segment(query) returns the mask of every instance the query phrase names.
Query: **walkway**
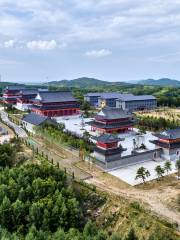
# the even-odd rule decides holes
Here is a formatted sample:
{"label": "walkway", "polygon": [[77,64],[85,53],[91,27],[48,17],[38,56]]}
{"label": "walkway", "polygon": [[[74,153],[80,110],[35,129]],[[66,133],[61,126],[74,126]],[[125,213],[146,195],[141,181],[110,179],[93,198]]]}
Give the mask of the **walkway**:
{"label": "walkway", "polygon": [[71,175],[74,173],[75,178],[82,180],[88,179],[92,176],[88,173],[87,173],[83,170],[82,170],[78,167],[75,165],[80,161],[79,158],[77,156],[77,152],[72,150],[72,151],[69,150],[64,148],[63,151],[59,148],[51,146],[49,146],[43,142],[39,139],[34,138],[36,137],[32,137],[27,140],[29,144],[33,146],[36,150],[37,147],[40,154],[41,153],[43,152],[44,156],[48,156],[49,161],[51,161],[53,158],[53,162],[55,165],[58,164],[60,169],[65,169],[66,167],[67,172]]}
{"label": "walkway", "polygon": [[2,121],[8,126],[14,129],[14,130],[18,137],[23,138],[27,138],[28,136],[26,132],[19,126],[9,120],[8,115],[6,112],[1,110],[0,113]]}

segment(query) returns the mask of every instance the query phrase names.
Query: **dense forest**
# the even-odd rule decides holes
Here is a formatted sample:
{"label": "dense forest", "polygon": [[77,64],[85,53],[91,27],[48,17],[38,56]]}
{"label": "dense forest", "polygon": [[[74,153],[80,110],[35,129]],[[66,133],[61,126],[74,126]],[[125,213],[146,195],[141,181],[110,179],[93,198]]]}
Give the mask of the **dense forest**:
{"label": "dense forest", "polygon": [[[110,235],[105,232],[97,228],[96,224],[90,221],[85,217],[86,213],[86,205],[89,200],[94,204],[95,197],[88,199],[85,193],[81,192],[69,182],[65,173],[50,165],[44,164],[32,164],[19,167],[15,167],[11,169],[7,168],[1,171],[0,178],[0,239],[9,239],[44,240],[49,239],[69,240],[73,239],[80,240],[104,240],[108,239],[115,240],[122,240],[118,235]],[[126,240],[137,239],[133,229],[125,237]],[[101,198],[99,202],[103,202]]]}
{"label": "dense forest", "polygon": [[[151,224],[157,224],[158,230],[152,228],[150,232],[144,240],[178,240],[174,233],[171,224],[162,222],[158,220],[152,223],[152,218],[146,215],[146,219],[147,223],[143,224],[141,218],[135,222],[136,217],[145,211],[140,206],[134,203],[128,205],[130,213],[125,218],[128,223],[133,215],[134,224],[126,226],[126,230],[122,232],[114,233],[112,229],[107,231],[108,222],[118,221],[115,215],[111,215],[112,220],[108,217],[99,225],[96,221],[97,215],[95,215],[99,210],[105,206],[108,200],[107,195],[102,194],[94,187],[83,182],[76,181],[64,171],[55,167],[42,157],[43,159],[32,164],[31,161],[19,161],[19,154],[24,145],[17,139],[13,139],[10,144],[0,145],[0,235],[0,239],[15,240],[94,240],[142,240],[141,236],[137,229],[141,227],[143,229],[149,230]],[[35,159],[38,157],[36,154]]]}

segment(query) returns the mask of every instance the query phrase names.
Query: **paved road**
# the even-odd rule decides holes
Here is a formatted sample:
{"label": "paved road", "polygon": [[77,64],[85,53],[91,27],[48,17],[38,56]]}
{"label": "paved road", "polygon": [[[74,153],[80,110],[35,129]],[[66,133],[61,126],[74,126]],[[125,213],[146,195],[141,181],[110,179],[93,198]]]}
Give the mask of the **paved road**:
{"label": "paved road", "polygon": [[2,111],[0,111],[0,114],[3,122],[10,127],[12,127],[17,135],[19,136],[17,137],[24,138],[28,137],[27,133],[19,126],[9,120],[8,115],[6,112]]}

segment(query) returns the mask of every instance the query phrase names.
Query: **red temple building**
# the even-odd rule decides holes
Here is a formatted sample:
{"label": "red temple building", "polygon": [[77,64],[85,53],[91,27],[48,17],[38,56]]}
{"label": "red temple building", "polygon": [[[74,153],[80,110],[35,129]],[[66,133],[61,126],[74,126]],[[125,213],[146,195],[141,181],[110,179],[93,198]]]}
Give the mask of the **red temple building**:
{"label": "red temple building", "polygon": [[155,144],[156,146],[156,148],[161,148],[162,150],[161,154],[161,158],[167,160],[176,160],[180,159],[180,128],[175,128],[177,129],[173,129],[167,130],[159,133],[153,134],[159,139],[150,141],[150,142]]}
{"label": "red temple building", "polygon": [[116,136],[109,134],[104,134],[96,138],[97,142],[96,141],[96,146],[94,150],[93,157],[102,164],[105,164],[112,161],[119,160],[121,159],[121,156],[122,152],[126,150],[119,143],[119,141],[121,141],[124,139],[121,139]]}
{"label": "red temple building", "polygon": [[135,120],[132,114],[127,111],[120,108],[115,108],[105,107],[96,115],[94,121],[89,122],[92,131],[97,131],[101,133],[116,133],[125,132],[132,129],[134,125],[135,121]]}
{"label": "red temple building", "polygon": [[9,104],[16,104],[17,100],[17,99],[20,95],[20,91],[26,88],[24,87],[26,86],[14,85],[10,85],[6,87],[3,92],[3,96],[2,98],[4,103]]}
{"label": "red temple building", "polygon": [[39,90],[37,89],[23,89],[22,91],[21,89],[19,96],[18,95],[16,106],[18,109],[23,111],[28,109],[30,105],[31,106],[33,103],[33,101],[37,95]]}
{"label": "red temple building", "polygon": [[47,91],[45,92],[39,92],[33,102],[33,104],[31,107],[32,112],[34,112],[38,114],[50,117],[71,116],[80,114],[80,109],[79,104],[75,98],[73,96],[71,92],[67,91],[59,92],[61,91]]}

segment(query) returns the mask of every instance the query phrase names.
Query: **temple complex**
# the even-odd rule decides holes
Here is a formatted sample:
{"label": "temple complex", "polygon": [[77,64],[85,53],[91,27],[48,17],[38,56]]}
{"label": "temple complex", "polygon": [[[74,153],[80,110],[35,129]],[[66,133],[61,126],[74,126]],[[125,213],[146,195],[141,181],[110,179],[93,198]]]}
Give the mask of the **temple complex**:
{"label": "temple complex", "polygon": [[122,133],[132,129],[134,125],[135,121],[135,120],[132,114],[127,111],[120,108],[115,108],[105,107],[96,115],[94,120],[88,123],[91,125],[91,130],[93,131],[97,131],[101,133]]}
{"label": "temple complex", "polygon": [[64,92],[58,91],[47,91],[45,92],[39,92],[33,101],[33,103],[31,107],[32,112],[42,115],[50,117],[55,117],[72,116],[77,115],[80,113],[80,109],[79,104],[75,98],[73,96],[71,92],[67,91],[62,91]]}

